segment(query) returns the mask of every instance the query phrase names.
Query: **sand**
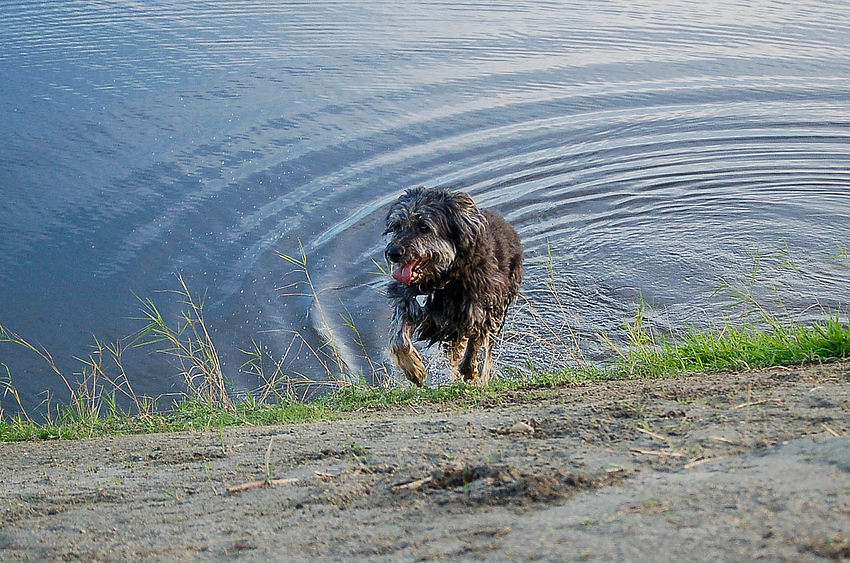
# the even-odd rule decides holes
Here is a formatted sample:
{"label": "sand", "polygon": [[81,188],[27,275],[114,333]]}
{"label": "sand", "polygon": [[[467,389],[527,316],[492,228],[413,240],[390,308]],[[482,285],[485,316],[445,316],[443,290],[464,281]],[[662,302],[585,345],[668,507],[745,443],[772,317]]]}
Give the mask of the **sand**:
{"label": "sand", "polygon": [[[358,413],[337,421],[71,441],[2,444],[0,560],[377,560],[549,560],[553,561],[816,560],[850,558],[850,364],[835,364],[652,380],[593,383],[557,389],[527,389],[470,410],[431,405]],[[271,486],[253,486],[270,478]]]}

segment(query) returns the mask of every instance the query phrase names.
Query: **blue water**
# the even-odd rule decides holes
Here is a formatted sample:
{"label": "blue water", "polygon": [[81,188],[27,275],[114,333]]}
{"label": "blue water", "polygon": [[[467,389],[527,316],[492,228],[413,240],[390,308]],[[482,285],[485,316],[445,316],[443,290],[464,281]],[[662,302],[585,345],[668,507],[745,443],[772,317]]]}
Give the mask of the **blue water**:
{"label": "blue water", "polygon": [[[154,299],[168,316],[179,311],[177,272],[205,302],[205,315],[235,388],[252,389],[259,382],[243,368],[243,350],[257,340],[293,374],[320,379],[327,373],[310,356],[332,333],[348,371],[370,380],[383,378],[388,314],[374,260],[381,261],[384,211],[403,189],[419,184],[468,190],[480,205],[500,210],[521,233],[528,263],[523,299],[509,320],[498,362],[502,365],[555,365],[602,360],[612,352],[599,333],[622,343],[622,326],[642,298],[656,323],[674,331],[740,314],[729,295],[711,291],[726,282],[745,286],[757,263],[757,294],[767,305],[794,318],[817,318],[847,302],[850,229],[850,13],[840,1],[756,2],[733,1],[473,2],[71,1],[60,2],[11,1],[0,4],[0,249],[0,324],[48,350],[64,374],[80,371],[94,338],[115,341],[140,329],[138,297]],[[0,343],[0,358],[28,407],[65,388],[60,378],[30,351]],[[167,358],[136,348],[124,360],[136,392],[155,395],[183,390],[183,382]],[[293,268],[278,253],[297,255],[303,243],[321,311]],[[358,333],[345,326],[339,315],[352,319]]]}

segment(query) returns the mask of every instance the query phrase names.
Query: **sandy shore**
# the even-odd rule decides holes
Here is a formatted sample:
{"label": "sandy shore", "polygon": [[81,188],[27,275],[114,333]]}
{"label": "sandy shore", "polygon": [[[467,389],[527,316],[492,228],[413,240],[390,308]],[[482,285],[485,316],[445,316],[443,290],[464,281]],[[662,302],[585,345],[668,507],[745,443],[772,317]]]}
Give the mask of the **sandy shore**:
{"label": "sandy shore", "polygon": [[[434,406],[358,414],[340,421],[61,442],[2,444],[2,518],[0,560],[363,560],[644,560],[649,561],[787,559],[798,561],[849,558],[850,550],[850,365],[837,364],[648,381],[593,383],[567,388],[524,391],[474,410],[460,411]],[[251,487],[251,483],[267,479],[266,459],[273,486]]]}

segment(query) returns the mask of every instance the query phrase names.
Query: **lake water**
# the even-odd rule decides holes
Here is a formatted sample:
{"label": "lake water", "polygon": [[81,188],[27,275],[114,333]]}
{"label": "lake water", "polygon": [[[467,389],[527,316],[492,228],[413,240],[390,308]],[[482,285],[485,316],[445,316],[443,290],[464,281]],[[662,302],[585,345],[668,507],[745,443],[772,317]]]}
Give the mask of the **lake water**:
{"label": "lake water", "polygon": [[[612,353],[598,333],[622,343],[622,327],[642,298],[656,323],[675,331],[738,315],[728,294],[712,295],[724,281],[743,287],[758,261],[757,294],[766,304],[795,318],[819,317],[847,301],[850,218],[850,9],[838,0],[762,1],[457,2],[95,1],[32,2],[20,0],[0,5],[0,238],[0,324],[48,350],[66,375],[80,370],[95,336],[110,342],[139,329],[140,298],[153,298],[168,316],[178,312],[176,272],[205,300],[205,315],[235,387],[249,390],[258,382],[241,367],[252,341],[261,342],[273,359],[287,355],[286,369],[321,379],[306,344],[289,350],[295,330],[315,349],[331,331],[350,370],[371,380],[384,362],[388,313],[374,260],[381,262],[383,221],[388,205],[408,186],[448,186],[469,191],[480,205],[501,211],[521,233],[527,261],[524,299],[511,315],[498,361],[503,365],[552,365],[603,360]],[[47,389],[62,395],[63,383],[34,353],[0,343],[0,356],[27,405],[37,404]],[[182,382],[165,357],[131,349],[125,363],[137,392],[155,395],[182,389]],[[278,253],[298,255],[301,242],[321,306],[292,284],[304,280]]]}

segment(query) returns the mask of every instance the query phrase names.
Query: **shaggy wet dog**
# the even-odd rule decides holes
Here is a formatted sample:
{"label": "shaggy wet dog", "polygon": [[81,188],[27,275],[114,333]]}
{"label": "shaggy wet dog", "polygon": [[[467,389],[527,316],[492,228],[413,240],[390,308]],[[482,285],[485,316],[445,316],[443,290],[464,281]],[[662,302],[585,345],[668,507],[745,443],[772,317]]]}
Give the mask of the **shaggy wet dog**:
{"label": "shaggy wet dog", "polygon": [[[504,323],[508,307],[515,301],[521,284],[523,255],[519,235],[503,218],[493,211],[478,209],[469,194],[433,188],[417,188],[406,191],[389,210],[384,234],[390,238],[384,254],[393,270],[387,293],[393,307],[390,341],[390,354],[396,364],[415,385],[422,386],[427,376],[422,357],[412,344],[412,338],[442,345],[455,377],[481,385],[487,385],[492,371],[492,349]],[[483,363],[479,369],[478,351],[483,347],[485,351]]]}

